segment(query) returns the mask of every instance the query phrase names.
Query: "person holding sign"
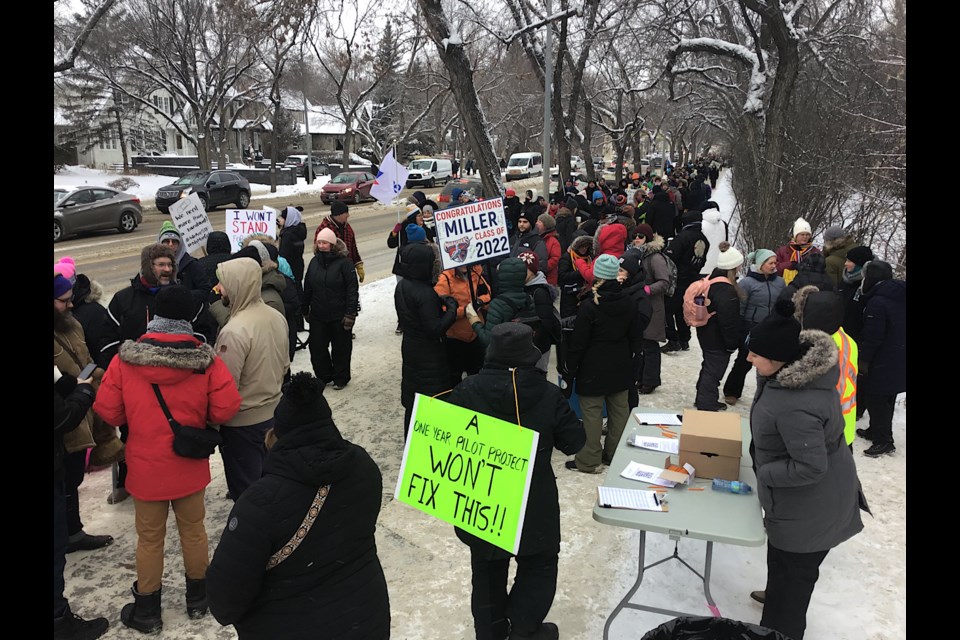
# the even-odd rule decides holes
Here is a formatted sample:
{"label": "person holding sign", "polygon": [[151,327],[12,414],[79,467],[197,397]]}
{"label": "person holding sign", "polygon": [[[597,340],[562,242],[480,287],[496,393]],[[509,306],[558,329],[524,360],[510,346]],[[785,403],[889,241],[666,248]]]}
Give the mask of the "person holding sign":
{"label": "person holding sign", "polygon": [[471,548],[472,588],[471,604],[477,640],[526,639],[555,639],[559,637],[557,625],[544,620],[552,605],[557,583],[560,535],[559,498],[550,456],[554,447],[568,455],[576,454],[586,442],[583,426],[556,385],[549,382],[535,367],[542,354],[533,344],[533,330],[526,324],[507,322],[493,328],[483,370],[459,384],[448,397],[450,403],[538,431],[539,437],[516,561],[516,576],[511,590],[507,592],[510,553],[458,528],[455,535]]}
{"label": "person holding sign", "polygon": [[188,253],[179,231],[171,221],[165,220],[162,225],[158,235],[158,242],[174,251],[176,256],[176,269],[179,282],[193,293],[194,297],[201,301],[206,301],[213,285],[199,261]]}

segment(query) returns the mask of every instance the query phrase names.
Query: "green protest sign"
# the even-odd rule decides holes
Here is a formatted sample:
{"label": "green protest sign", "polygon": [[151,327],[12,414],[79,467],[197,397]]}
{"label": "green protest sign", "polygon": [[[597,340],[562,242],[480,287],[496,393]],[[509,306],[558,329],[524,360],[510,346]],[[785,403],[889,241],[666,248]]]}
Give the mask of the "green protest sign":
{"label": "green protest sign", "polygon": [[533,430],[436,399],[417,394],[395,494],[396,499],[464,530],[498,547],[516,554],[518,550],[539,434]]}

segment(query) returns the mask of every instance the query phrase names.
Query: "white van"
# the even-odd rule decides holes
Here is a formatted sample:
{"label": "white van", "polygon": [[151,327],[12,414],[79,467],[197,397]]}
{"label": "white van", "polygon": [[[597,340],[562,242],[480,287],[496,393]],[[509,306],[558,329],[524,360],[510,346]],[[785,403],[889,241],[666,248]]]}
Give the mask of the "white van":
{"label": "white van", "polygon": [[451,160],[447,159],[431,158],[425,158],[412,161],[407,168],[409,172],[406,182],[406,187],[417,186],[424,186],[428,188],[433,188],[439,182],[445,183],[452,178],[452,165]]}
{"label": "white van", "polygon": [[512,154],[506,166],[505,180],[508,181],[543,175],[542,153],[530,152]]}

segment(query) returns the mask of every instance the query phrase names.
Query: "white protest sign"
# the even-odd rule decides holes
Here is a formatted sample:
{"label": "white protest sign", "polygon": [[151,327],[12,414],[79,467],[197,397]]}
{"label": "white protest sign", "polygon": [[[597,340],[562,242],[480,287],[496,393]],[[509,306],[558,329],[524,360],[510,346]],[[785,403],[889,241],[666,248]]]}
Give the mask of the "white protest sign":
{"label": "white protest sign", "polygon": [[276,211],[269,207],[257,210],[243,209],[226,209],[226,219],[225,230],[230,240],[231,254],[242,248],[244,239],[253,234],[264,234],[274,239],[276,238]]}
{"label": "white protest sign", "polygon": [[458,266],[463,266],[510,253],[510,249],[502,197],[441,210],[434,213],[437,233],[437,241],[441,251],[442,268],[446,270]]}
{"label": "white protest sign", "polygon": [[213,230],[203,204],[198,195],[194,193],[170,205],[169,209],[172,221],[181,235],[182,241],[186,248],[187,253],[191,253],[205,246],[207,237]]}

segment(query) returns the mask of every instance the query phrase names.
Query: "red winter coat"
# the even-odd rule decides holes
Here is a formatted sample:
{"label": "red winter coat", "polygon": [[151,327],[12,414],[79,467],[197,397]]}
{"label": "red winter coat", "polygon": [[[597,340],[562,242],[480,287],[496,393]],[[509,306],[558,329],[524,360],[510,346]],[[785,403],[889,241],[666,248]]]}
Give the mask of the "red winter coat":
{"label": "red winter coat", "polygon": [[541,265],[541,268],[548,283],[555,286],[558,286],[558,269],[560,257],[562,252],[556,229],[552,229],[540,235],[546,245],[548,260],[546,265]]}
{"label": "red winter coat", "polygon": [[209,460],[181,457],[172,451],[173,433],[150,385],[157,383],[174,419],[184,426],[198,427],[225,422],[236,414],[240,406],[241,398],[233,378],[223,361],[215,355],[213,348],[186,334],[146,333],[136,342],[125,340],[103,378],[93,408],[109,425],[128,425],[129,433],[126,448],[127,477],[125,487],[137,500],[158,501],[178,499],[197,492],[210,483]]}

